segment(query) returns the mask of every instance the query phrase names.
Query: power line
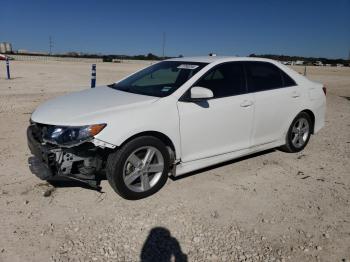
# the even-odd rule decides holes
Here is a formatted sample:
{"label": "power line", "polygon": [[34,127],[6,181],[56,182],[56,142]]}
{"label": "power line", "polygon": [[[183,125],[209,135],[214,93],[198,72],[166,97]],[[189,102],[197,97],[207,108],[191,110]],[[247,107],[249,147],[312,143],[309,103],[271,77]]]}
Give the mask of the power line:
{"label": "power line", "polygon": [[54,45],[53,44],[53,40],[51,36],[49,36],[49,54],[52,55],[52,49]]}
{"label": "power line", "polygon": [[165,50],[166,38],[166,34],[167,33],[163,32],[162,43],[162,57],[165,58]]}

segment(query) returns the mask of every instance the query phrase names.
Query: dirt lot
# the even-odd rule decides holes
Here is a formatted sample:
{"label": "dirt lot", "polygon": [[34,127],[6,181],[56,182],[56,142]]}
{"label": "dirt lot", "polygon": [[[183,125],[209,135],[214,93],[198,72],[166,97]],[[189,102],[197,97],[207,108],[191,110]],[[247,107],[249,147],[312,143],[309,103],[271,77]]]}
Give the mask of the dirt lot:
{"label": "dirt lot", "polygon": [[[0,261],[174,261],[204,261],[349,261],[350,255],[350,68],[308,68],[308,75],[311,79],[325,83],[328,89],[327,100],[327,118],[326,127],[313,137],[305,150],[297,154],[288,154],[273,150],[207,169],[181,179],[169,180],[165,187],[152,197],[138,201],[126,201],[114,193],[106,181],[102,182],[103,194],[74,183],[62,183],[59,187],[53,188],[30,173],[27,162],[30,155],[26,143],[25,132],[31,113],[41,102],[64,93],[89,87],[90,64],[62,62],[20,62],[12,61],[12,80],[5,80],[4,63],[0,64],[0,233]],[[97,64],[97,84],[107,84],[145,65],[137,64],[102,64]]]}

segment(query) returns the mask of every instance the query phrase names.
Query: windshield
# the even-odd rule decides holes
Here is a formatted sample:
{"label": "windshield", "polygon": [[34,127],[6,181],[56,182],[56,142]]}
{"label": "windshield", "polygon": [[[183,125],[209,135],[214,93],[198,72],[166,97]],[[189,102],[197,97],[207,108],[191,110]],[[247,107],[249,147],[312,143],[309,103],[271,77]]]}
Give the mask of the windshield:
{"label": "windshield", "polygon": [[164,61],[146,68],[117,83],[110,85],[109,87],[119,90],[139,94],[160,97],[164,97],[170,95],[206,65],[206,63],[189,62],[179,61]]}

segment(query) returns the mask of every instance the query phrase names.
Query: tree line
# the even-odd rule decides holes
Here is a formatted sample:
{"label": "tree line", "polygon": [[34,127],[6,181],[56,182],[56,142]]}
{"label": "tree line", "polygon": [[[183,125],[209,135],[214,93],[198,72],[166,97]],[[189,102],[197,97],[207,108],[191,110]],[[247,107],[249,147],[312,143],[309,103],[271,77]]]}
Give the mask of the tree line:
{"label": "tree line", "polygon": [[332,59],[320,57],[312,57],[294,56],[280,55],[268,54],[264,54],[258,55],[254,54],[250,54],[249,57],[258,57],[271,59],[281,61],[296,61],[300,60],[305,62],[306,64],[310,63],[311,64],[317,62],[315,61],[320,61],[324,64],[345,64],[349,65],[350,61],[350,60],[340,59]]}

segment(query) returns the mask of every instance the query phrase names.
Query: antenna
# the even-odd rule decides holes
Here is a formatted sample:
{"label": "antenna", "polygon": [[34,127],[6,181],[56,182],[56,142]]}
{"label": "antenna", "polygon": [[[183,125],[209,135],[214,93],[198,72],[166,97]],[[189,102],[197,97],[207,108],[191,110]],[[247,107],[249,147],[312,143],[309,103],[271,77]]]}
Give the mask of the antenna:
{"label": "antenna", "polygon": [[167,33],[163,32],[162,43],[162,56],[164,59],[165,55],[165,48],[166,38],[166,34]]}
{"label": "antenna", "polygon": [[49,37],[49,54],[52,55],[53,41],[52,37],[50,35]]}

